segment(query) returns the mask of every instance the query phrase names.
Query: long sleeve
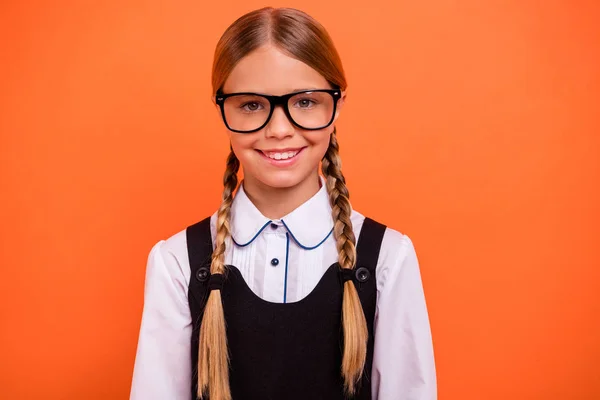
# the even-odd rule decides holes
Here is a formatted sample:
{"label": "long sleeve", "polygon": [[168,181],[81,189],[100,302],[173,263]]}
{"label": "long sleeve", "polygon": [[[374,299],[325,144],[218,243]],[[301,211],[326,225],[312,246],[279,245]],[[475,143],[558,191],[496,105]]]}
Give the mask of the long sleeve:
{"label": "long sleeve", "polygon": [[191,319],[187,298],[187,286],[181,266],[168,248],[168,241],[159,241],[152,249],[148,257],[144,296],[144,305],[130,396],[130,400],[190,400],[191,363],[190,347]]}
{"label": "long sleeve", "polygon": [[417,257],[411,240],[406,236],[388,228],[385,235],[378,265],[378,295],[377,308],[374,326],[375,333],[374,356],[372,372],[372,391],[374,400],[433,400],[437,398],[436,376],[431,331]]}

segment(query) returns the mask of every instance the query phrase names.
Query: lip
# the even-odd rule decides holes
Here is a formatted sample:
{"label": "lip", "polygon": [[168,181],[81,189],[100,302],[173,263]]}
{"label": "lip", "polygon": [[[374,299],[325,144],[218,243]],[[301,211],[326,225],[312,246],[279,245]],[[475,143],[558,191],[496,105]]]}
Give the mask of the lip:
{"label": "lip", "polygon": [[[263,159],[272,165],[279,167],[288,167],[293,165],[296,163],[306,147],[294,148],[269,149],[262,150],[256,149],[256,150],[260,155]],[[292,151],[299,151],[294,157],[287,159],[283,160],[285,159],[277,160],[269,157],[264,153],[275,152],[279,153],[284,152],[289,152]]]}

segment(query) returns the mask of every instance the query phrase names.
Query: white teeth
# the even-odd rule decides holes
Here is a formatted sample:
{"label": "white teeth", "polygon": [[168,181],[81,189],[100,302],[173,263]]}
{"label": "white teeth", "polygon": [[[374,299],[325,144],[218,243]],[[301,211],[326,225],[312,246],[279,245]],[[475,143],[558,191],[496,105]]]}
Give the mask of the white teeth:
{"label": "white teeth", "polygon": [[289,152],[285,152],[277,153],[275,152],[265,153],[269,158],[279,160],[283,160],[291,158],[297,155],[298,151],[287,151]]}

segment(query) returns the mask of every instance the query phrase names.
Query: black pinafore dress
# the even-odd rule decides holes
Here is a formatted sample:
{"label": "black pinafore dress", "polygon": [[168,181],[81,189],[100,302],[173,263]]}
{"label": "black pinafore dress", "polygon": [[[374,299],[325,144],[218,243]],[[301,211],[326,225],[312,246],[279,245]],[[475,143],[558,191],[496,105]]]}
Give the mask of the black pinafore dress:
{"label": "black pinafore dress", "polygon": [[[338,262],[328,268],[312,292],[299,301],[291,303],[272,303],[258,297],[248,286],[237,268],[229,265],[221,291],[230,357],[230,384],[233,400],[345,400],[341,370],[343,339],[341,323],[342,314],[343,284],[345,280],[352,280],[357,289],[368,326],[369,335],[365,370],[353,400],[371,400],[371,371],[374,345],[373,326],[377,298],[376,267],[382,240],[386,227],[366,217],[362,227],[357,246],[357,265],[352,271],[341,271]],[[192,380],[191,399],[197,399],[197,372],[199,332],[203,311],[209,292],[210,265],[212,250],[210,217],[187,228],[186,232],[191,274],[188,295],[193,327],[191,339]]]}

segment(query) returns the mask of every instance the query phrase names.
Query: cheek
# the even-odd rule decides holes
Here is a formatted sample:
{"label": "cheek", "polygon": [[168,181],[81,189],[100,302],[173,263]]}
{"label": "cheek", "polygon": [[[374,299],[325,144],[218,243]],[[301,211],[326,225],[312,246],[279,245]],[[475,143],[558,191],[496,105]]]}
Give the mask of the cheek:
{"label": "cheek", "polygon": [[326,152],[330,141],[330,136],[333,130],[327,129],[326,130],[314,131],[307,131],[303,136],[310,144],[313,148],[314,152],[322,158]]}
{"label": "cheek", "polygon": [[231,133],[230,136],[230,141],[231,145],[234,150],[240,157],[243,153],[254,149],[254,146],[257,140],[254,134],[235,134]]}

